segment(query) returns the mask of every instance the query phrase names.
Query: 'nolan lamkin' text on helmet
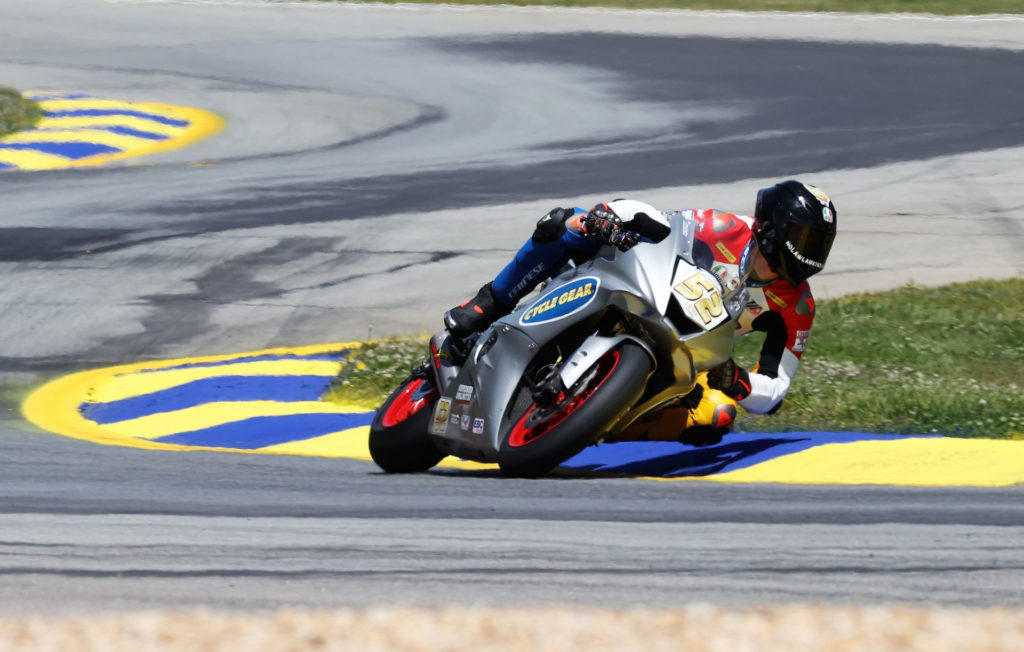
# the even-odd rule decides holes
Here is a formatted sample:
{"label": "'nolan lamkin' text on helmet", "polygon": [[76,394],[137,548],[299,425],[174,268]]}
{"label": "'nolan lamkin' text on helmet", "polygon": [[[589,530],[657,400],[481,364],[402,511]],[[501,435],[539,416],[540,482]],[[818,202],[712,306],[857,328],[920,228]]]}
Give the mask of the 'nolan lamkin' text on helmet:
{"label": "'nolan lamkin' text on helmet", "polygon": [[793,180],[788,180],[759,191],[756,200],[754,232],[760,251],[775,272],[782,278],[796,285],[823,269],[836,234],[837,218],[835,206],[827,195],[816,187]]}

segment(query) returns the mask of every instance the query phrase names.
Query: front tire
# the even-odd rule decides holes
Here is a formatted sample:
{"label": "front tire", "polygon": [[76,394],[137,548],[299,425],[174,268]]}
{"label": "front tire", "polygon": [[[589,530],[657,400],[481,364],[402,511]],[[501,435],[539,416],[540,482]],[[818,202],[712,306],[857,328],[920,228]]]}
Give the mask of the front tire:
{"label": "front tire", "polygon": [[444,458],[445,454],[438,450],[429,437],[428,430],[434,406],[439,398],[439,393],[427,379],[410,376],[394,391],[377,411],[370,428],[369,449],[373,461],[384,471],[390,473],[410,473],[426,471],[434,466]]}
{"label": "front tire", "polygon": [[532,401],[520,414],[514,415],[507,432],[503,437],[498,456],[499,467],[504,474],[517,477],[540,477],[582,450],[613,426],[615,421],[640,398],[652,366],[650,358],[643,348],[633,342],[625,342],[601,357],[576,385],[560,395],[553,407],[541,407]]}

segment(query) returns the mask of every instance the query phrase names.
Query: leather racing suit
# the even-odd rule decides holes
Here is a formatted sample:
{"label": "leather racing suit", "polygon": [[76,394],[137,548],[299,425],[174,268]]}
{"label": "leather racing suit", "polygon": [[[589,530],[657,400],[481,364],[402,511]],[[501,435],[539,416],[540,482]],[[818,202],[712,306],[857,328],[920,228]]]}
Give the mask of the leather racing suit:
{"label": "leather racing suit", "polygon": [[[758,414],[772,413],[778,409],[790,386],[808,339],[814,316],[814,300],[807,280],[795,285],[783,279],[761,284],[747,277],[746,284],[750,297],[745,311],[740,317],[736,333],[737,337],[756,331],[765,333],[765,338],[756,367],[749,374],[749,390],[733,396],[746,411]],[[697,226],[696,237],[710,246],[715,257],[715,266],[733,264],[742,254],[736,253],[739,247],[756,246],[752,239],[753,218],[708,210],[690,211]],[[745,240],[751,244],[742,244]]]}

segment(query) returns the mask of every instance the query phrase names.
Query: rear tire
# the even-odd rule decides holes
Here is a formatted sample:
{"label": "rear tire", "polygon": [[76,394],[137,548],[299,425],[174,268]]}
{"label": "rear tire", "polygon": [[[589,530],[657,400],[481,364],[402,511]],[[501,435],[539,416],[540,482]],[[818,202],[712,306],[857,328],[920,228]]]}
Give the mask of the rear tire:
{"label": "rear tire", "polygon": [[561,397],[556,408],[539,408],[531,399],[525,409],[514,415],[503,436],[498,456],[499,467],[504,474],[517,477],[540,477],[582,450],[613,426],[615,421],[640,398],[652,366],[650,358],[643,348],[633,342],[625,342],[600,358],[578,383]]}
{"label": "rear tire", "polygon": [[428,380],[412,376],[404,381],[388,398],[378,410],[371,425],[369,439],[369,449],[372,459],[383,471],[390,473],[409,473],[427,471],[447,456],[437,449],[429,437],[428,432],[434,407],[439,397],[439,393]]}

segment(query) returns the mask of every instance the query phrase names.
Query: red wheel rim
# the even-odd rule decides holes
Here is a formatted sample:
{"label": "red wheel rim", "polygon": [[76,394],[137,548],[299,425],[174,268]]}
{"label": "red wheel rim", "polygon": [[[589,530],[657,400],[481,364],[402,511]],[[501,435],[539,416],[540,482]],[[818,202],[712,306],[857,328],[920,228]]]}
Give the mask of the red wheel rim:
{"label": "red wheel rim", "polygon": [[[587,385],[563,406],[548,418],[531,426],[527,426],[528,419],[538,406],[534,403],[518,421],[513,428],[509,436],[508,443],[510,447],[519,447],[524,446],[542,437],[561,423],[584,404],[609,377],[617,366],[620,359],[619,350],[614,350],[599,361],[597,372]],[[557,397],[556,402],[560,402],[565,399],[564,392]]]}
{"label": "red wheel rim", "polygon": [[433,391],[416,398],[417,393],[426,380],[417,378],[405,386],[399,394],[388,406],[381,420],[381,425],[386,428],[399,424],[415,414],[430,403],[437,394]]}

